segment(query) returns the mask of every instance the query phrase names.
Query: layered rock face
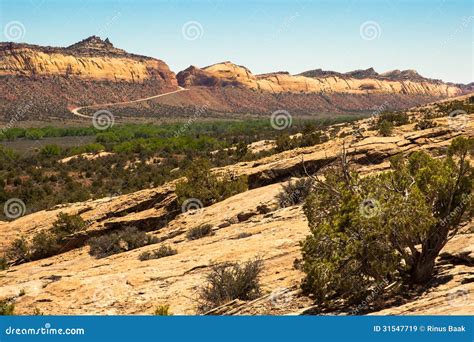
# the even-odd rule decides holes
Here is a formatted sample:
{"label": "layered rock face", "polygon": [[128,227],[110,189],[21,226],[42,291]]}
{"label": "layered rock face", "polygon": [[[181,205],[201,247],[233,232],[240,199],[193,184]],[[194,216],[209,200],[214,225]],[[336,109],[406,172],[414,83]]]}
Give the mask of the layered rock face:
{"label": "layered rock face", "polygon": [[176,75],[181,86],[238,86],[255,90],[260,90],[265,92],[280,93],[288,92],[293,93],[321,93],[372,94],[396,94],[419,95],[446,97],[455,96],[462,93],[462,89],[458,86],[446,84],[436,80],[425,79],[413,70],[401,71],[397,70],[381,75],[377,74],[373,69],[351,72],[347,74],[317,70],[295,75],[284,72],[258,75],[254,75],[245,67],[236,65],[230,62],[225,62],[202,68],[192,66]]}
{"label": "layered rock face", "polygon": [[[132,54],[115,47],[110,41],[93,36],[64,48],[0,42],[0,122],[7,123],[11,121],[53,121],[64,119],[84,120],[71,114],[72,108],[103,105],[107,108],[114,103],[121,103],[114,109],[121,116],[135,121],[136,116],[173,118],[192,115],[195,106],[206,106],[214,117],[222,118],[222,113],[231,113],[233,118],[241,114],[267,115],[276,110],[284,109],[295,115],[314,116],[322,113],[347,114],[373,111],[375,107],[382,107],[386,110],[399,110],[472,91],[472,85],[456,85],[425,78],[412,70],[397,70],[381,74],[372,69],[341,73],[317,69],[294,75],[284,72],[255,75],[247,68],[228,62],[219,63],[203,68],[192,66],[175,75],[164,62],[158,59]],[[130,106],[135,101],[174,91],[179,85],[191,90],[174,95],[158,98]]]}
{"label": "layered rock face", "polygon": [[[80,106],[128,101],[152,96],[178,89],[175,75],[163,61],[153,58],[135,55],[114,47],[108,39],[104,40],[93,36],[65,48],[39,46],[26,44],[0,43],[0,122],[19,121],[53,121],[72,118],[70,108]],[[20,109],[28,108],[27,112]]]}
{"label": "layered rock face", "polygon": [[177,85],[175,75],[163,61],[157,59],[129,54],[122,50],[115,48],[108,40],[104,41],[97,37],[93,36],[78,43],[65,48],[53,48],[22,44],[0,43],[0,76],[12,75],[17,76],[60,76],[95,81],[114,81],[141,82],[148,80],[157,80],[166,85]]}

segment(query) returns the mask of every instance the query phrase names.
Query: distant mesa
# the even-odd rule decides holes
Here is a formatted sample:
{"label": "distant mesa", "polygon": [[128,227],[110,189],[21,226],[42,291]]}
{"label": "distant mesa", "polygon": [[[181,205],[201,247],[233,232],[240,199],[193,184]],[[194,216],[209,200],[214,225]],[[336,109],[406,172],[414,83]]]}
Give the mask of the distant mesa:
{"label": "distant mesa", "polygon": [[195,66],[191,66],[177,74],[178,85],[185,87],[199,86],[204,87],[226,87],[230,86],[273,93],[328,93],[361,94],[373,93],[382,94],[394,94],[423,95],[445,97],[455,96],[464,92],[460,87],[423,77],[413,70],[396,70],[381,74],[377,73],[373,68],[342,73],[317,69],[304,72],[297,75],[292,75],[285,71],[255,75],[247,68],[227,61],[200,68]]}
{"label": "distant mesa", "polygon": [[448,83],[423,77],[416,70],[394,70],[380,74],[372,68],[357,70],[344,73],[319,69],[310,70],[294,75],[286,71],[279,71],[262,74],[255,74],[245,66],[227,61],[203,67],[192,65],[175,75],[164,61],[156,58],[133,54],[114,46],[111,40],[94,35],[66,47],[54,47],[10,42],[0,43],[0,121],[10,118],[17,108],[28,103],[30,110],[25,119],[48,120],[52,117],[70,117],[70,108],[92,105],[129,102],[177,90],[178,85],[191,90],[137,105],[128,112],[135,116],[140,109],[142,116],[159,116],[175,117],[197,106],[206,106],[215,113],[252,113],[264,115],[283,108],[289,111],[306,115],[321,113],[341,114],[372,111],[374,106],[383,106],[388,109],[402,109],[473,91],[473,86]]}

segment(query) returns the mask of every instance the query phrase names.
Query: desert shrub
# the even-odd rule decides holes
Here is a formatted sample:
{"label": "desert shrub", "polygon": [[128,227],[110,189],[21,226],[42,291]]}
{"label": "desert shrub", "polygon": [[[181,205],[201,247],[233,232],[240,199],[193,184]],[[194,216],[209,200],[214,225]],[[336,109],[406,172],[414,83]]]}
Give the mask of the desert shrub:
{"label": "desert shrub", "polygon": [[393,126],[399,126],[404,125],[409,123],[409,118],[407,113],[403,112],[383,112],[379,115],[378,119],[378,123],[380,123],[384,121],[387,121],[393,124]]}
{"label": "desert shrub", "polygon": [[207,159],[199,159],[192,163],[190,167],[185,173],[187,180],[177,184],[176,188],[176,192],[178,199],[178,203],[181,204],[188,199],[192,198],[200,200],[205,206],[218,202],[239,193],[247,190],[247,181],[246,177],[233,177],[230,175],[224,175],[220,178],[219,178],[211,172],[211,165]]}
{"label": "desert shrub", "polygon": [[45,146],[41,148],[40,152],[43,156],[48,157],[52,156],[56,156],[60,155],[62,151],[60,146],[54,145],[45,145]]}
{"label": "desert shrub", "polygon": [[316,131],[314,127],[309,126],[305,128],[301,135],[296,135],[292,137],[285,133],[280,135],[276,138],[276,142],[275,152],[282,152],[287,150],[294,149],[300,147],[304,147],[316,145],[322,143],[322,135],[321,131]]}
{"label": "desert shrub", "polygon": [[9,300],[1,300],[0,303],[0,315],[4,316],[7,315],[14,315],[14,303],[10,303],[12,302]]}
{"label": "desert shrub", "polygon": [[386,137],[391,135],[393,131],[393,125],[391,122],[387,121],[383,121],[378,124],[378,128],[377,128],[379,136],[380,135]]}
{"label": "desert shrub", "polygon": [[150,252],[148,251],[144,252],[139,255],[139,260],[143,261],[153,259],[157,259],[177,254],[177,250],[169,246],[162,245],[157,249]]}
{"label": "desert shrub", "polygon": [[248,261],[242,264],[236,263],[226,263],[212,266],[211,270],[206,278],[206,284],[200,288],[199,295],[199,303],[198,311],[205,312],[235,299],[246,300],[251,300],[257,298],[260,294],[259,276],[263,268],[263,260],[257,259]]}
{"label": "desert shrub", "polygon": [[170,316],[174,315],[170,312],[170,306],[168,305],[160,305],[157,307],[156,308],[154,312],[154,315],[161,316]]}
{"label": "desert shrub", "polygon": [[437,159],[421,151],[412,153],[408,158],[398,157],[391,160],[391,171],[362,178],[355,173],[349,173],[347,168],[327,171],[323,184],[317,184],[315,192],[308,197],[304,207],[311,233],[302,244],[303,270],[307,275],[301,287],[307,293],[311,293],[319,303],[324,303],[335,297],[346,299],[350,302],[359,300],[378,284],[396,280],[410,284],[425,283],[431,278],[436,258],[450,236],[456,232],[472,198],[473,170],[467,160],[468,154],[473,152],[473,139],[455,138],[452,143],[445,158]]}
{"label": "desert shrub", "polygon": [[437,125],[434,121],[426,119],[422,119],[422,120],[418,122],[415,126],[415,129],[419,130],[423,130],[431,128],[437,127]]}
{"label": "desert shrub", "polygon": [[142,247],[151,244],[158,242],[156,238],[150,236],[134,227],[126,227],[124,230],[107,234],[97,237],[91,238],[89,241],[90,250],[89,251],[90,255],[100,258]]}
{"label": "desert shrub", "polygon": [[439,111],[440,111],[446,114],[444,115],[448,115],[451,113],[456,110],[460,110],[464,111],[469,114],[474,112],[474,103],[472,99],[472,95],[468,100],[469,101],[463,100],[455,100],[447,102],[436,103],[435,105]]}
{"label": "desert shrub", "polygon": [[238,160],[241,160],[246,157],[248,153],[249,153],[247,144],[243,142],[239,142],[236,147],[235,154],[235,155]]}
{"label": "desert shrub", "polygon": [[278,136],[275,143],[276,143],[276,147],[275,148],[276,152],[281,152],[295,148],[295,147],[292,140],[288,134],[282,134]]}
{"label": "desert shrub", "polygon": [[314,183],[313,179],[309,178],[302,178],[295,181],[291,181],[286,184],[282,185],[282,189],[278,195],[277,194],[277,199],[280,207],[287,207],[299,204],[303,202],[310,193],[312,189]]}
{"label": "desert shrub", "polygon": [[36,234],[28,241],[24,238],[16,239],[9,248],[8,255],[9,259],[19,262],[24,262],[32,260],[36,260],[59,254],[66,243],[65,238],[84,229],[87,226],[80,216],[66,214],[62,212],[58,214],[57,219],[53,224],[52,230],[42,231]]}
{"label": "desert shrub", "polygon": [[57,215],[57,220],[53,224],[52,233],[59,236],[63,236],[73,234],[82,230],[86,228],[87,224],[79,215],[72,215],[61,212]]}
{"label": "desert shrub", "polygon": [[7,269],[9,265],[8,264],[8,259],[5,257],[0,257],[0,270],[5,270]]}
{"label": "desert shrub", "polygon": [[10,246],[7,251],[7,255],[8,259],[15,261],[23,262],[29,260],[29,251],[28,244],[25,238],[21,237],[22,238],[15,239]]}
{"label": "desert shrub", "polygon": [[401,112],[382,112],[378,117],[375,124],[374,129],[376,129],[381,136],[391,136],[393,129],[393,127],[398,126],[404,125],[409,123],[409,118],[407,113]]}
{"label": "desert shrub", "polygon": [[59,240],[58,236],[50,232],[44,231],[38,233],[34,235],[29,246],[29,259],[36,260],[44,258],[58,254],[62,246]]}
{"label": "desert shrub", "polygon": [[105,150],[105,149],[104,145],[97,143],[92,143],[84,145],[75,147],[70,150],[68,154],[71,155],[75,155],[85,153],[94,153]]}
{"label": "desert shrub", "polygon": [[213,229],[212,225],[208,224],[204,224],[196,227],[191,228],[187,233],[186,236],[189,240],[194,240],[202,238],[206,236],[209,236],[213,234]]}

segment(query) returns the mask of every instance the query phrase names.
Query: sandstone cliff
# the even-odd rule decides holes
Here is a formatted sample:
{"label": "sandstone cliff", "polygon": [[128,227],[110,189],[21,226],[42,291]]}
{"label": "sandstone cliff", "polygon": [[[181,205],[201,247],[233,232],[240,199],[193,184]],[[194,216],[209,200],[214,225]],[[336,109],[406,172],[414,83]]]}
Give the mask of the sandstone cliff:
{"label": "sandstone cliff", "polygon": [[60,119],[74,119],[69,109],[79,106],[129,101],[152,96],[178,89],[175,75],[163,61],[153,58],[135,55],[114,47],[108,39],[104,40],[93,36],[66,48],[54,47],[46,47],[26,44],[0,43],[0,121],[7,122],[11,120],[20,121],[56,121]]}
{"label": "sandstone cliff", "polygon": [[59,76],[83,79],[84,80],[142,82],[146,80],[158,80],[164,84],[176,85],[175,75],[163,61],[153,58],[128,54],[123,50],[115,48],[108,40],[104,41],[97,37],[93,36],[66,48],[53,48],[24,44],[0,43],[0,76],[12,75],[33,77],[38,76]]}
{"label": "sandstone cliff", "polygon": [[[374,107],[386,110],[399,110],[464,93],[473,86],[455,85],[425,78],[412,70],[396,71],[379,74],[372,69],[358,70],[344,74],[330,71],[314,70],[295,75],[283,72],[255,75],[247,68],[228,62],[215,64],[204,68],[190,67],[175,75],[163,61],[154,58],[136,55],[115,47],[109,40],[93,36],[64,48],[0,42],[0,123],[27,121],[88,120],[72,114],[71,109],[78,107],[109,108],[110,104],[119,103],[114,109],[114,115],[120,116],[122,121],[136,121],[137,116],[149,118],[175,118],[193,115],[196,106],[206,106],[211,117],[222,118],[222,113],[237,115],[266,115],[270,112],[283,109],[294,115],[312,116],[327,112],[334,115],[374,112]],[[190,90],[181,93],[137,103],[135,100],[151,98],[177,89],[178,84]]]}
{"label": "sandstone cliff", "polygon": [[369,94],[394,94],[423,95],[443,97],[449,97],[458,95],[462,93],[462,89],[458,86],[446,84],[440,81],[425,79],[413,70],[402,71],[396,70],[379,76],[372,68],[365,72],[359,71],[343,74],[332,72],[317,71],[304,73],[299,75],[292,75],[288,73],[282,72],[259,75],[254,75],[245,67],[236,65],[230,62],[222,62],[201,69],[193,66],[177,74],[178,81],[181,86],[237,86],[266,92],[279,93],[289,92],[294,93],[322,93]]}

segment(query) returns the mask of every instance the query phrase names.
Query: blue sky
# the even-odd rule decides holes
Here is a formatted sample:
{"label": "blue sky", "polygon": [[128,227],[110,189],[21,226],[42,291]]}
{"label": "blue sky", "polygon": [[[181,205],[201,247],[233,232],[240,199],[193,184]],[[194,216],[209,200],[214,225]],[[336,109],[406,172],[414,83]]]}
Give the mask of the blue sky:
{"label": "blue sky", "polygon": [[191,65],[203,66],[227,60],[246,66],[254,73],[281,71],[296,73],[317,68],[342,72],[373,67],[379,72],[395,69],[415,69],[425,76],[455,82],[473,82],[473,26],[474,22],[473,1],[465,0],[400,1],[395,0],[335,1],[246,1],[202,0],[196,1],[107,0],[0,0],[1,41],[9,41],[6,29],[11,22],[20,22],[24,28],[18,41],[43,45],[66,46],[94,34],[109,38],[115,46],[131,52],[163,59],[175,73]]}

